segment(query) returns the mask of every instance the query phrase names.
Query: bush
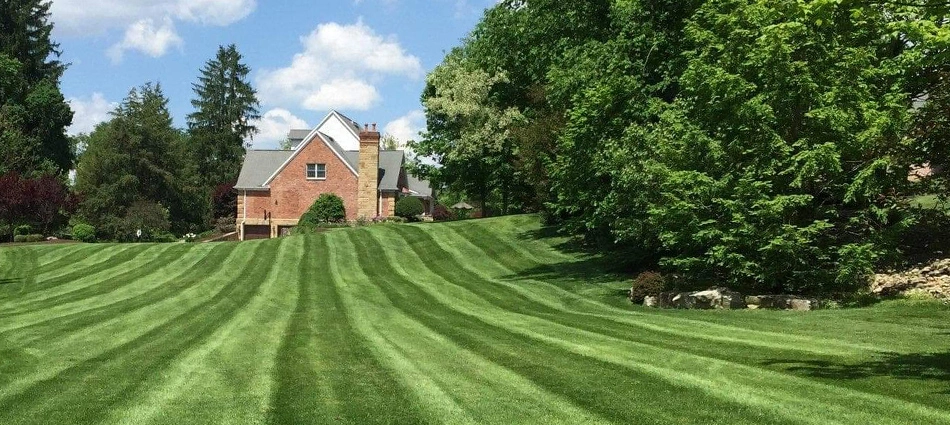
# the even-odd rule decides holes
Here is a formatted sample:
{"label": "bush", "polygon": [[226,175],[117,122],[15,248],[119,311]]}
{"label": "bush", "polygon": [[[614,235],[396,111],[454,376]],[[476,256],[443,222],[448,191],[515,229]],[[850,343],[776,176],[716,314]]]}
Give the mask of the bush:
{"label": "bush", "polygon": [[323,227],[331,223],[337,223],[344,222],[346,217],[345,208],[342,200],[339,196],[329,193],[324,193],[319,196],[307,211],[300,218],[296,231],[298,233],[309,233],[315,231],[316,228]]}
{"label": "bush", "polygon": [[30,234],[26,235],[14,235],[14,242],[19,243],[25,243],[40,242],[45,240],[44,236],[40,234]]}
{"label": "bush", "polygon": [[221,217],[216,220],[215,229],[220,233],[224,234],[234,232],[236,229],[236,219],[233,217]]}
{"label": "bush", "polygon": [[72,238],[78,241],[87,243],[91,243],[96,241],[96,237],[95,228],[91,225],[79,223],[74,226],[72,232]]}
{"label": "bush", "polygon": [[417,216],[423,214],[424,208],[422,201],[420,199],[413,197],[403,197],[398,200],[395,205],[395,215],[410,220],[415,220]]}
{"label": "bush", "polygon": [[15,228],[14,232],[14,236],[22,236],[29,235],[33,233],[33,229],[32,226],[23,224],[25,225],[20,225]]}
{"label": "bush", "polygon": [[433,214],[433,219],[436,221],[450,221],[456,219],[456,214],[446,206],[441,204],[437,204],[434,209]]}
{"label": "bush", "polygon": [[664,291],[667,285],[666,278],[661,274],[657,272],[648,271],[639,274],[634,280],[631,286],[629,293],[630,300],[635,303],[642,303],[646,296],[654,296]]}
{"label": "bush", "polygon": [[406,223],[408,220],[406,218],[397,216],[392,216],[394,217],[387,217],[384,222],[391,223]]}
{"label": "bush", "polygon": [[151,236],[148,240],[152,242],[163,243],[167,243],[178,242],[179,239],[173,234],[166,232],[161,232]]}

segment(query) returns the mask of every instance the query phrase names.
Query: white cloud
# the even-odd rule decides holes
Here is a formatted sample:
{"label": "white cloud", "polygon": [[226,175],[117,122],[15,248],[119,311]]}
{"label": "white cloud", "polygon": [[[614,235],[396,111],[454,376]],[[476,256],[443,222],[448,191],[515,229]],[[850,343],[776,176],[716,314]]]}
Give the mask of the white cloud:
{"label": "white cloud", "polygon": [[425,114],[420,110],[414,110],[403,116],[386,124],[383,128],[383,132],[396,138],[400,143],[400,147],[405,147],[407,142],[411,140],[418,140],[420,132],[425,130]]}
{"label": "white cloud", "polygon": [[263,71],[258,78],[259,96],[264,104],[294,103],[311,110],[324,110],[330,108],[366,110],[378,103],[381,97],[373,83],[388,75],[417,78],[424,74],[419,58],[407,53],[395,38],[379,36],[360,20],[350,26],[333,23],[320,24],[311,34],[301,38],[303,51],[295,55],[288,67]]}
{"label": "white cloud", "polygon": [[68,134],[73,135],[92,132],[99,123],[110,120],[110,112],[116,108],[117,103],[107,101],[103,94],[96,92],[89,99],[73,98],[69,98],[68,102],[74,113],[73,123],[67,130]]}
{"label": "white cloud", "polygon": [[156,58],[164,55],[171,47],[182,47],[183,41],[176,31],[171,18],[165,18],[158,27],[153,19],[147,18],[136,22],[128,27],[123,40],[110,48],[107,53],[112,59],[114,63],[121,62],[125,50],[136,50]]}
{"label": "white cloud", "polygon": [[186,20],[208,25],[226,26],[243,19],[256,9],[256,0],[57,0],[52,3],[51,11],[57,30],[70,34],[99,34],[111,29],[122,28],[143,19],[170,18],[176,20]]}
{"label": "white cloud", "polygon": [[309,129],[310,127],[306,121],[294,115],[288,110],[279,108],[275,108],[264,113],[254,124],[258,128],[259,132],[253,139],[256,148],[272,148],[277,147],[280,142],[287,138],[288,132],[292,129]]}

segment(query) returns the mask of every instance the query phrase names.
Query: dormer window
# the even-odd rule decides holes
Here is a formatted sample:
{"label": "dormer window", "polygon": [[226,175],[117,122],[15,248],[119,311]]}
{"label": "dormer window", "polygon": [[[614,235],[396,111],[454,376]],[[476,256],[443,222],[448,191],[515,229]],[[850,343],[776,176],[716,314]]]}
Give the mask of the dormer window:
{"label": "dormer window", "polygon": [[317,164],[307,164],[306,169],[306,178],[309,180],[326,180],[326,164],[319,163]]}

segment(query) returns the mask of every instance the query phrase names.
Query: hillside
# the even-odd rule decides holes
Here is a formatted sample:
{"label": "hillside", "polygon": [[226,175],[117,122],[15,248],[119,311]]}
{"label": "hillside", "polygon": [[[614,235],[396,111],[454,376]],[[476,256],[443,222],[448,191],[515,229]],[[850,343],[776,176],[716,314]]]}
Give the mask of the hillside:
{"label": "hillside", "polygon": [[890,301],[869,308],[809,312],[648,310],[615,301],[623,282],[599,271],[598,262],[564,250],[564,240],[545,237],[535,216],[522,216],[444,224],[386,225],[260,242],[204,244],[72,245],[0,248],[0,424],[67,423],[501,423],[854,423],[950,423],[950,307],[924,301]]}

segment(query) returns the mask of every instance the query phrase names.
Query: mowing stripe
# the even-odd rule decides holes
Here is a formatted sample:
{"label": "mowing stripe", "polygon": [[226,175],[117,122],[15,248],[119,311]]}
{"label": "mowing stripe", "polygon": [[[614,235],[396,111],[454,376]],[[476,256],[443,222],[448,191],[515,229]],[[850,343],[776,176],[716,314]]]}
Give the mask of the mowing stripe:
{"label": "mowing stripe", "polygon": [[[574,332],[562,325],[550,326],[551,317],[540,321],[504,311],[485,311],[481,309],[463,309],[474,317],[484,317],[488,321],[531,337],[559,345],[578,354],[587,354],[593,351],[603,351],[611,356],[596,356],[621,365],[646,371],[668,379],[672,382],[687,383],[718,397],[737,402],[748,403],[760,409],[769,409],[793,419],[797,414],[787,408],[777,409],[771,408],[772,401],[780,399],[786,403],[781,406],[799,405],[803,407],[818,404],[786,391],[783,386],[803,388],[815,386],[814,392],[832,394],[842,399],[839,403],[821,405],[829,412],[838,410],[841,417],[848,417],[852,420],[870,420],[874,415],[866,417],[842,406],[864,405],[866,410],[870,411],[881,406],[899,407],[909,415],[919,415],[921,420],[948,419],[942,412],[912,403],[901,403],[894,398],[860,393],[814,383],[800,378],[792,378],[771,372],[667,349],[662,349],[636,342],[630,342],[630,348],[617,350],[616,344],[626,342],[619,338],[606,338],[603,343],[592,340],[582,346],[562,337],[570,333],[576,333],[578,338],[586,338],[594,336],[587,332]],[[717,364],[717,370],[738,369],[748,382],[756,384],[752,386],[730,381],[725,373],[708,377],[681,372],[681,370],[702,370],[702,364]],[[466,296],[459,294],[446,298],[446,287],[426,291],[432,296],[457,305],[468,305]],[[678,364],[698,363],[687,367],[670,368],[646,364],[650,359],[677,359]],[[722,388],[730,388],[725,392],[707,390],[708,383],[713,383]],[[405,262],[398,262],[393,258],[390,263],[399,266]],[[610,348],[598,348],[600,344],[611,344]],[[648,353],[652,355],[632,354],[625,356],[621,353]],[[539,333],[543,328],[550,328],[551,332]],[[425,283],[429,279],[416,279]],[[509,316],[508,321],[502,320],[504,316]],[[386,250],[387,255],[394,251]]]}
{"label": "mowing stripe", "polygon": [[[247,281],[230,283],[210,299],[125,344],[70,367],[52,378],[40,382],[24,391],[0,401],[0,423],[85,423],[101,418],[115,406],[127,403],[147,376],[160,372],[178,356],[197,345],[249,302],[274,263],[277,249],[263,249],[245,266]],[[97,404],[87,404],[87,408],[79,412],[69,407],[80,400],[98,400]]]}
{"label": "mowing stripe", "polygon": [[[199,284],[206,276],[216,274],[237,246],[232,244],[201,247],[187,252],[178,259],[150,273],[132,277],[122,283],[112,282],[117,285],[121,284],[127,289],[138,286],[137,282],[146,281],[149,286],[143,287],[128,297],[120,297],[120,290],[114,293],[102,303],[94,304],[86,300],[77,301],[75,306],[63,305],[47,310],[37,312],[35,322],[28,322],[26,317],[21,317],[18,325],[10,329],[0,328],[0,337],[16,338],[7,336],[13,329],[18,333],[38,335],[40,341],[60,338],[67,333],[73,333],[85,328],[154,304],[170,297],[175,296],[188,287]],[[34,340],[24,338],[20,340],[28,344],[36,344]],[[74,307],[68,310],[60,307]]]}
{"label": "mowing stripe", "polygon": [[278,355],[270,424],[337,423],[365,424],[376,423],[418,423],[420,419],[415,403],[405,397],[405,388],[399,386],[389,371],[377,362],[361,337],[352,328],[333,281],[336,274],[330,270],[329,250],[324,235],[305,236],[299,265],[298,286],[299,298],[291,320],[286,330]]}
{"label": "mowing stripe", "polygon": [[[345,232],[354,243],[360,266],[371,282],[385,289],[383,292],[394,306],[409,316],[458,344],[525,377],[539,386],[597,415],[613,421],[644,423],[697,420],[712,423],[737,423],[717,417],[721,410],[742,411],[745,417],[755,417],[758,413],[749,407],[722,401],[684,386],[673,384],[659,378],[633,370],[619,368],[614,364],[568,351],[484,321],[478,316],[449,307],[399,274],[388,261],[376,261],[372,247],[381,246],[368,231]],[[689,393],[691,397],[701,400],[689,413],[677,408],[677,401],[672,398],[655,399],[653,394],[642,390],[644,386]],[[570,370],[576,373],[568,384],[560,370]],[[398,287],[404,291],[392,291],[392,287]],[[786,422],[780,418],[773,417],[778,422]],[[639,409],[629,409],[633,404]]]}
{"label": "mowing stripe", "polygon": [[[288,325],[297,297],[295,280],[297,259],[302,258],[302,245],[292,240],[282,240],[277,252],[277,262],[265,279],[258,293],[249,303],[202,343],[167,367],[162,373],[150,377],[143,385],[138,397],[126,408],[112,410],[108,422],[133,425],[168,422],[168,411],[178,412],[173,420],[177,423],[213,423],[264,424],[270,411],[270,396],[273,391],[271,376],[276,366],[275,361],[281,341],[281,331]],[[246,243],[226,243],[230,248],[247,247]]]}
{"label": "mowing stripe", "polygon": [[560,397],[541,388],[511,371],[484,358],[444,337],[395,309],[380,292],[361,271],[351,245],[345,238],[334,238],[331,256],[331,269],[342,268],[336,275],[342,277],[338,287],[343,295],[344,303],[358,329],[374,342],[380,355],[393,357],[402,380],[411,382],[418,396],[442,423],[610,423],[606,419],[600,418]]}
{"label": "mowing stripe", "polygon": [[179,244],[167,244],[163,245],[156,245],[136,256],[134,260],[125,263],[117,261],[109,268],[90,276],[79,279],[53,293],[44,293],[42,298],[28,297],[18,303],[14,303],[18,308],[0,314],[0,319],[7,317],[28,313],[32,311],[49,309],[56,306],[107,294],[129,281],[176,259],[181,258],[182,254],[190,250],[193,245]]}

